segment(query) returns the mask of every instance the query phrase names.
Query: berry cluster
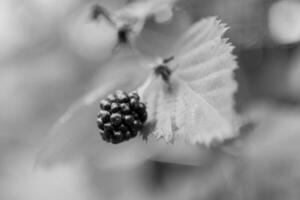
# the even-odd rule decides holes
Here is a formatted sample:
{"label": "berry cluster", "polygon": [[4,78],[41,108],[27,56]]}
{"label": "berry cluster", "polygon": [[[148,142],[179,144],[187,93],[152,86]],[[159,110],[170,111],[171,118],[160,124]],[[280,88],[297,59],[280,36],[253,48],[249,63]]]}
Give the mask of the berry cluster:
{"label": "berry cluster", "polygon": [[118,90],[115,94],[111,94],[105,99],[100,102],[100,109],[99,113],[97,117],[97,125],[100,130],[100,134],[104,141],[114,143],[112,144],[117,144],[135,137],[137,136],[147,118],[147,113],[145,104],[141,102],[138,93],[132,92],[128,94],[126,92]]}

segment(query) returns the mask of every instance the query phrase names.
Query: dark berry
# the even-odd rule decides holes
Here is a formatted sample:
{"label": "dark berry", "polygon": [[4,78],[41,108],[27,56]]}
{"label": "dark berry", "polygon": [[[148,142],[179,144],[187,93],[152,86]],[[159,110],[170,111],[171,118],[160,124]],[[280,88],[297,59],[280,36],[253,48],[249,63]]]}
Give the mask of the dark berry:
{"label": "dark berry", "polygon": [[113,131],[113,127],[111,123],[106,123],[105,125],[104,123],[104,128],[103,128],[105,132],[108,132]]}
{"label": "dark berry", "polygon": [[147,120],[148,114],[147,116],[147,112],[142,113],[144,114],[139,115],[139,117],[142,123],[143,123]]}
{"label": "dark berry", "polygon": [[131,99],[130,100],[130,107],[132,110],[136,110],[138,107],[139,101],[137,99],[133,98]]}
{"label": "dark berry", "polygon": [[100,130],[104,130],[104,124],[101,118],[97,118],[97,125]]}
{"label": "dark berry", "polygon": [[117,91],[115,97],[116,95],[116,100],[120,103],[125,103],[129,101],[129,97],[128,96],[125,92],[121,91]]}
{"label": "dark berry", "polygon": [[104,140],[104,130],[101,130],[101,128],[99,132],[101,136]]}
{"label": "dark berry", "polygon": [[[122,134],[124,137],[124,139],[128,140],[129,138],[130,140],[130,131],[125,127],[127,126],[121,125],[119,128],[119,130]],[[129,132],[129,134],[126,133]]]}
{"label": "dark berry", "polygon": [[110,107],[110,102],[107,100],[105,99],[101,101],[100,104],[100,108],[104,110],[109,110],[111,106]]}
{"label": "dark berry", "polygon": [[115,113],[110,116],[110,120],[112,124],[113,125],[117,127],[117,126],[121,125],[122,121],[122,117],[121,114],[117,113]]}
{"label": "dark berry", "polygon": [[117,103],[112,103],[111,106],[110,111],[114,113],[119,111],[120,109],[119,104]]}
{"label": "dark berry", "polygon": [[106,99],[102,100],[100,103],[100,110],[97,119],[97,125],[100,130],[100,134],[104,141],[114,144],[117,144],[130,139],[136,137],[141,130],[145,121],[147,120],[147,112],[145,104],[141,102],[139,96],[137,92],[132,92],[128,94],[125,92],[120,90],[112,94],[108,95]]}
{"label": "dark berry", "polygon": [[109,100],[111,102],[115,102],[116,100],[116,99],[115,95],[111,94],[109,96],[108,94],[107,100]]}
{"label": "dark berry", "polygon": [[111,133],[106,131],[100,130],[100,134],[103,140],[107,142],[110,142],[111,138]]}
{"label": "dark berry", "polygon": [[132,127],[133,126],[134,118],[132,115],[125,115],[124,118],[124,124],[128,126],[128,127]]}
{"label": "dark berry", "polygon": [[130,99],[136,99],[138,102],[140,98],[139,97],[138,93],[134,91],[128,94],[128,95]]}
{"label": "dark berry", "polygon": [[144,103],[140,102],[137,104],[136,111],[138,114],[142,114],[146,111],[146,107]]}
{"label": "dark berry", "polygon": [[109,121],[110,117],[110,113],[109,112],[104,110],[100,110],[99,115],[98,115],[101,119],[103,123],[105,123]]}
{"label": "dark berry", "polygon": [[125,125],[122,124],[118,129],[123,133],[126,133],[128,130]]}
{"label": "dark berry", "polygon": [[112,136],[112,142],[113,144],[117,144],[123,141],[124,138],[122,133],[119,131],[115,131]]}
{"label": "dark berry", "polygon": [[128,104],[127,103],[123,103],[121,104],[120,105],[120,109],[123,114],[129,114],[130,112],[130,108]]}
{"label": "dark berry", "polygon": [[141,121],[137,120],[134,120],[133,125],[133,129],[138,130],[140,130],[142,128],[142,124]]}
{"label": "dark berry", "polygon": [[134,112],[133,114],[132,112],[132,116],[135,118],[133,119],[139,119],[139,117],[138,113]]}
{"label": "dark berry", "polygon": [[125,140],[130,140],[128,139],[132,138],[132,133],[130,131],[126,131],[124,135]]}

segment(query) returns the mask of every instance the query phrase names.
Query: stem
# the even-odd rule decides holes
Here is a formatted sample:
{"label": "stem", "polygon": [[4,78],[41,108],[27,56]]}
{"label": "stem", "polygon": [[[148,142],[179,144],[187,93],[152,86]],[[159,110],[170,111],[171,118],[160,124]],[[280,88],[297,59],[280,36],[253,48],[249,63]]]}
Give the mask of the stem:
{"label": "stem", "polygon": [[173,56],[169,56],[171,57],[168,57],[164,59],[163,58],[163,63],[167,64],[168,63],[175,59],[175,57]]}
{"label": "stem", "polygon": [[154,70],[153,73],[152,72],[141,86],[137,88],[137,92],[142,99],[146,90],[157,77],[158,79],[158,76],[162,76],[161,77],[166,84],[171,88],[170,81],[169,83],[169,78],[171,75],[171,71],[166,64],[167,64],[174,59],[174,56],[172,56],[167,58],[159,60],[154,66],[153,69]]}

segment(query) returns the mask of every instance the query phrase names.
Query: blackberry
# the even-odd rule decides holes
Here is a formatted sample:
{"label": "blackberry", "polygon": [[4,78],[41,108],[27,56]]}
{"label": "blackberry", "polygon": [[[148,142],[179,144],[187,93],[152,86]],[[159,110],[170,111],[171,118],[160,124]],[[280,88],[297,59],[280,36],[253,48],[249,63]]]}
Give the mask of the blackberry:
{"label": "blackberry", "polygon": [[100,131],[100,134],[103,140],[109,143],[116,144],[126,141],[137,136],[144,124],[147,119],[147,115],[146,106],[144,103],[140,102],[140,98],[137,92],[131,92],[128,94],[123,91],[119,90],[112,94],[108,95],[107,98],[100,101],[100,109],[99,113],[97,117],[97,125]]}
{"label": "blackberry", "polygon": [[118,103],[114,102],[112,104],[111,102],[110,108],[110,112],[115,113],[117,113],[120,109],[120,107]]}
{"label": "blackberry", "polygon": [[139,101],[140,99],[138,93],[134,91],[134,92],[129,93],[128,95],[130,99],[135,99]]}
{"label": "blackberry", "polygon": [[122,118],[121,114],[117,113],[114,113],[110,116],[110,120],[113,125],[113,126],[118,127],[122,124]]}
{"label": "blackberry", "polygon": [[110,108],[110,102],[107,100],[105,99],[101,101],[100,104],[100,108],[104,110],[109,110]]}

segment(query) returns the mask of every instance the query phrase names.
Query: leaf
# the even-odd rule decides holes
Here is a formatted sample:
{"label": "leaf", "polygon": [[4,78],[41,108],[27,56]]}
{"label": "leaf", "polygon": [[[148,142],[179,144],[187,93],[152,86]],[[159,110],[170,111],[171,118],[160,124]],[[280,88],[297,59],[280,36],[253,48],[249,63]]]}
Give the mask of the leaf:
{"label": "leaf", "polygon": [[[188,83],[192,90],[202,97],[220,113],[222,117],[226,119],[232,126],[235,126],[237,122],[236,115],[234,108],[234,94],[237,89],[237,84],[234,78],[233,72],[237,67],[235,57],[232,53],[233,47],[226,39],[222,38],[226,30],[226,26],[214,17],[211,17],[195,24],[183,37],[178,43],[178,45],[183,44],[183,41],[186,41],[186,45],[182,46],[186,53],[183,53],[178,56],[177,63],[180,66],[176,72],[182,79]],[[199,34],[195,38],[187,40],[186,37],[192,33],[196,33],[198,29]],[[196,42],[198,46],[192,45]],[[192,47],[189,50],[188,47]]]}
{"label": "leaf", "polygon": [[[146,90],[145,98],[149,106],[149,110],[154,110],[150,119],[156,122],[156,129],[153,134],[159,138],[163,138],[168,142],[173,142],[177,137],[184,138],[188,142],[194,144],[204,144],[208,146],[215,142],[221,142],[226,139],[237,135],[238,126],[237,115],[234,109],[234,102],[233,95],[237,88],[237,84],[233,77],[233,70],[237,68],[235,58],[232,54],[233,47],[222,37],[226,29],[225,25],[220,23],[216,18],[208,18],[197,23],[186,32],[175,46],[175,59],[170,67],[174,72],[170,79],[170,84],[166,83],[159,79]],[[156,102],[153,104],[153,95],[148,95],[153,92],[157,97]]]}
{"label": "leaf", "polygon": [[151,98],[147,97],[147,101],[148,109],[152,111],[149,117],[150,121],[155,120],[156,122],[156,126],[153,133],[158,139],[162,138],[167,142],[174,142],[176,139],[183,138],[189,143],[194,144],[204,144],[208,146],[210,145],[212,141],[221,141],[232,136],[230,124],[223,118],[215,108],[208,104],[206,100],[191,90],[189,86],[178,78],[173,78],[172,89],[168,89],[167,86],[161,87],[162,82],[154,86],[151,86],[151,90],[152,96],[155,94],[157,98]]}
{"label": "leaf", "polygon": [[201,20],[197,22],[190,28],[183,35],[175,45],[175,49],[177,49],[173,52],[177,55],[181,55],[181,56],[188,52],[186,51],[190,51],[198,47],[203,44],[212,40],[215,38],[221,38],[228,28],[219,20],[218,21],[216,17],[208,17],[206,18]]}

